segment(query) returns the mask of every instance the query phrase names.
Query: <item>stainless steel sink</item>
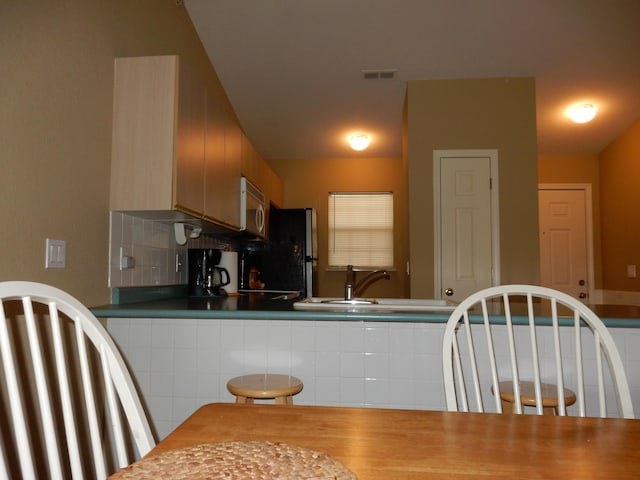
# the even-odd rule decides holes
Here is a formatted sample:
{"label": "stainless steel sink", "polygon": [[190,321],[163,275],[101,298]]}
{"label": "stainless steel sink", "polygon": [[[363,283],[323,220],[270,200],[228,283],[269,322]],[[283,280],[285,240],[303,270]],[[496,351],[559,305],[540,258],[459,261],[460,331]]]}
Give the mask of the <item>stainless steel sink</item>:
{"label": "stainless steel sink", "polygon": [[337,297],[310,297],[295,303],[293,308],[299,310],[354,311],[405,312],[451,312],[455,309],[456,304],[447,300],[431,299],[378,298],[373,299],[359,298],[351,300],[347,300]]}
{"label": "stainless steel sink", "polygon": [[348,305],[352,306],[367,305],[378,304],[378,301],[374,299],[369,299],[359,298],[347,300],[348,299],[336,299],[330,298],[332,299],[324,299],[319,302],[323,303],[339,305]]}

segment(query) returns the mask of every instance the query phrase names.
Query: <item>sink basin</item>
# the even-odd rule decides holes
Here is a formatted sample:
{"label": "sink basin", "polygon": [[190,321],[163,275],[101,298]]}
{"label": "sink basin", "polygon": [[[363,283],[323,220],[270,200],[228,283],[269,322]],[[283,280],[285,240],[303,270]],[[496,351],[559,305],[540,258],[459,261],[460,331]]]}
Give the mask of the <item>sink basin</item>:
{"label": "sink basin", "polygon": [[447,300],[431,299],[378,298],[374,299],[362,298],[347,300],[337,297],[310,297],[294,303],[294,309],[301,310],[349,311],[353,312],[362,311],[393,312],[451,312],[455,309],[456,304]]}
{"label": "sink basin", "polygon": [[320,299],[320,303],[355,306],[366,305],[378,304],[378,301],[374,299],[366,299],[362,298],[362,299],[358,298],[349,300],[343,299],[337,299],[331,298],[329,299]]}

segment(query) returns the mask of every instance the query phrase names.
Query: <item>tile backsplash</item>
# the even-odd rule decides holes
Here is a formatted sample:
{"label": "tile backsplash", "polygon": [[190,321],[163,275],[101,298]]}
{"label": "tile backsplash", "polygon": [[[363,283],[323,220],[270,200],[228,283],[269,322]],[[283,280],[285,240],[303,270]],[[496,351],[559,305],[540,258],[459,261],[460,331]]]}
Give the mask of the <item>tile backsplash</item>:
{"label": "tile backsplash", "polygon": [[[152,220],[122,212],[112,211],[110,215],[109,270],[108,284],[109,288],[169,285],[179,285],[188,283],[187,268],[187,248],[223,248],[230,245],[214,237],[203,235],[196,239],[189,239],[186,245],[178,245],[175,240],[173,223],[165,221]],[[132,258],[134,262],[132,267],[121,269],[121,255]]]}

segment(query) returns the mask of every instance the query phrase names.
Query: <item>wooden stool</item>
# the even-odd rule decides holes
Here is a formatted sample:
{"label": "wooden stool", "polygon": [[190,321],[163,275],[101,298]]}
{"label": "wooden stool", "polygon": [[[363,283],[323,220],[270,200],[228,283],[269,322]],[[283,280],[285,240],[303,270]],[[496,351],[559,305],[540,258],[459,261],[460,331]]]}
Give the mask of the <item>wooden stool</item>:
{"label": "wooden stool", "polygon": [[[557,396],[557,386],[551,384],[541,383],[541,390],[543,409],[544,415],[558,415],[557,408],[559,404]],[[513,390],[513,381],[505,381],[499,383],[500,395],[502,403],[503,413],[516,413],[516,405]],[[536,407],[535,389],[533,381],[520,381],[520,402],[522,406],[529,406]],[[574,392],[568,388],[564,388],[565,406],[570,406],[576,402],[576,396]]]}
{"label": "wooden stool", "polygon": [[250,404],[254,403],[254,399],[269,399],[274,398],[276,404],[289,405],[293,404],[293,396],[301,391],[303,387],[303,383],[297,378],[292,376],[279,374],[251,374],[233,378],[227,382],[227,387],[229,392],[236,396],[236,403],[246,404]]}

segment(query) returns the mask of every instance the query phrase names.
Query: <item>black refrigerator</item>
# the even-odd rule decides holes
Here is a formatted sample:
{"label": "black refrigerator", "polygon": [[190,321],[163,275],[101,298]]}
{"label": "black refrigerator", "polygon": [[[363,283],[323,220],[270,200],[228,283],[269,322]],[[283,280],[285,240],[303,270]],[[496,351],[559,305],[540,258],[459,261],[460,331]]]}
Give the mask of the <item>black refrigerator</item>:
{"label": "black refrigerator", "polygon": [[239,256],[240,278],[239,290],[246,291],[300,292],[303,297],[317,296],[317,264],[316,215],[315,210],[310,208],[290,209],[277,209],[271,208],[269,220],[269,236],[266,242],[259,241],[247,242],[241,247]]}

